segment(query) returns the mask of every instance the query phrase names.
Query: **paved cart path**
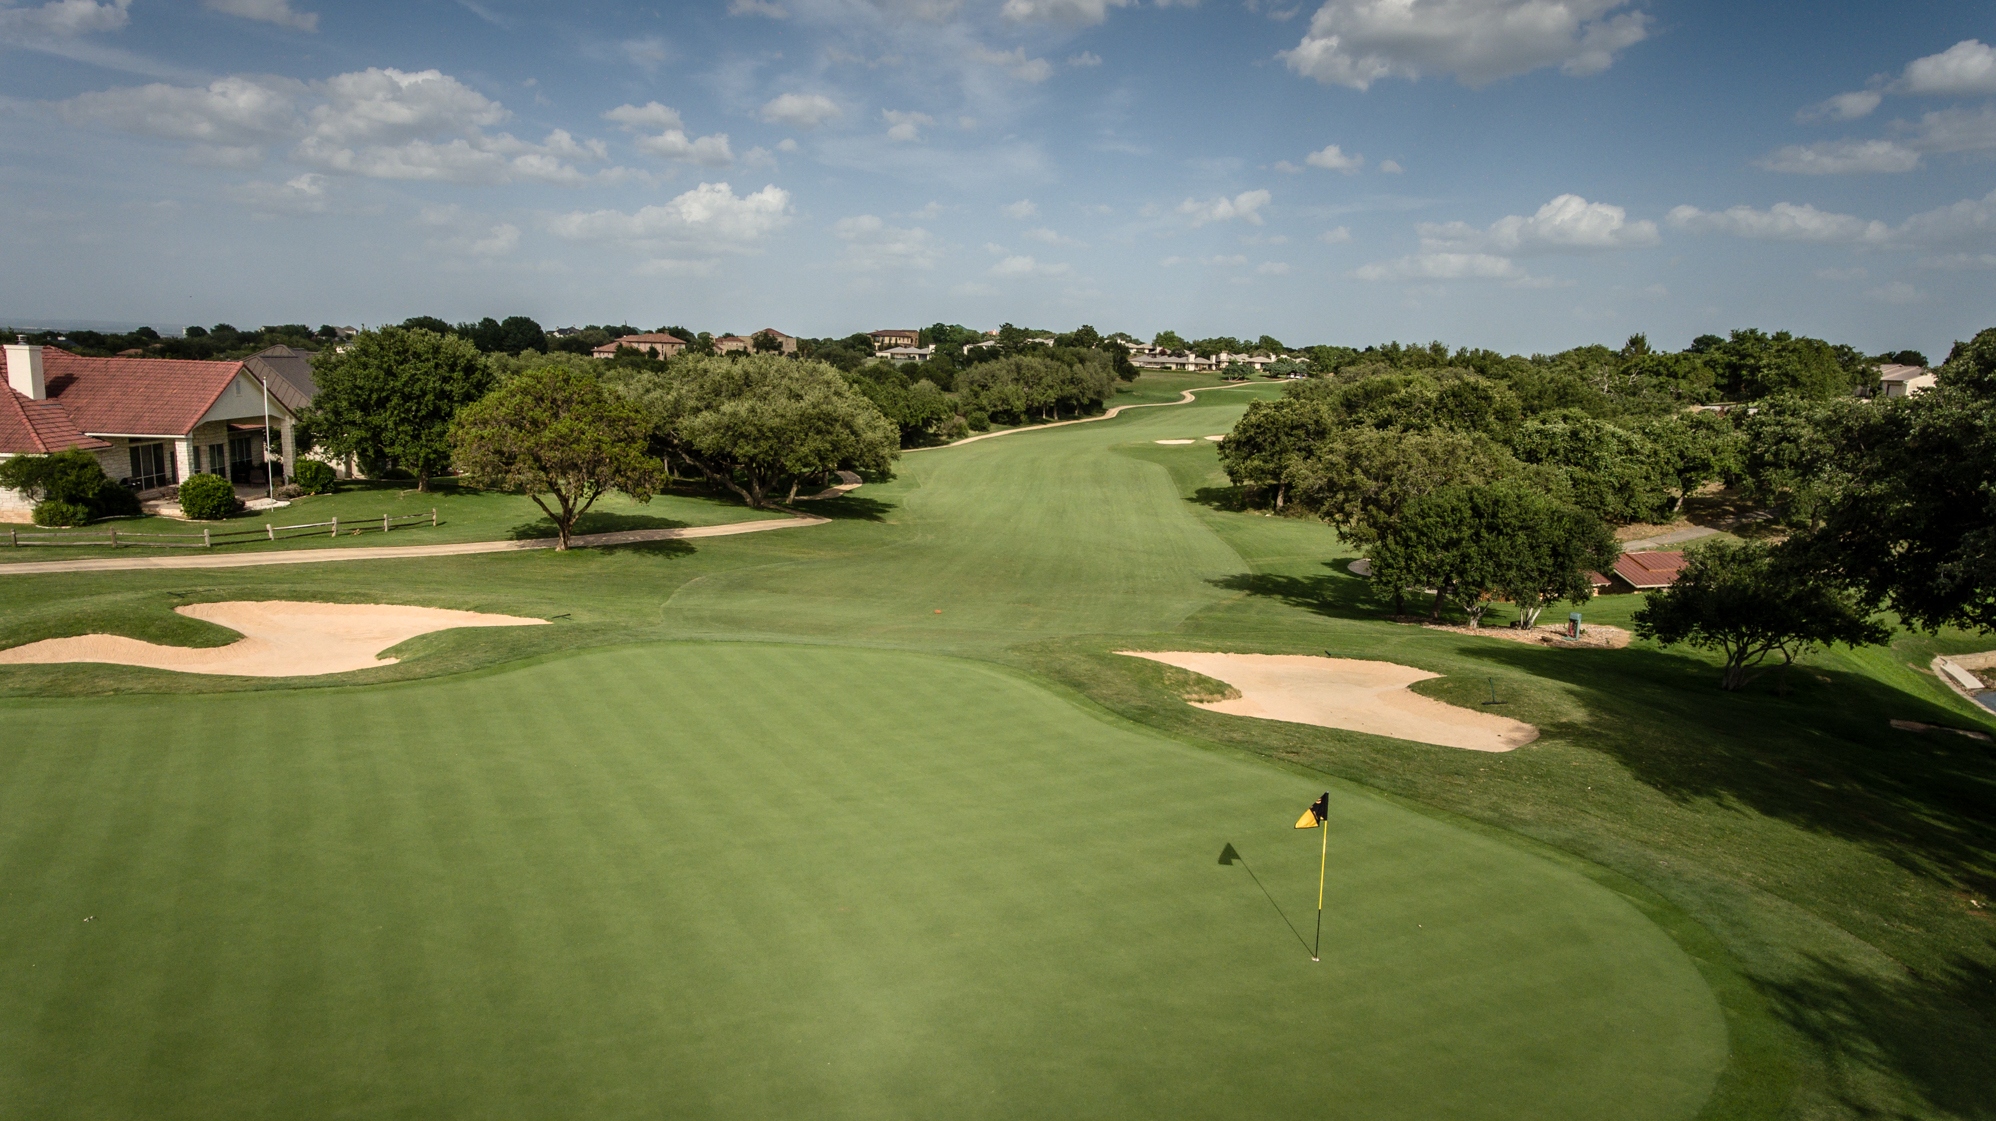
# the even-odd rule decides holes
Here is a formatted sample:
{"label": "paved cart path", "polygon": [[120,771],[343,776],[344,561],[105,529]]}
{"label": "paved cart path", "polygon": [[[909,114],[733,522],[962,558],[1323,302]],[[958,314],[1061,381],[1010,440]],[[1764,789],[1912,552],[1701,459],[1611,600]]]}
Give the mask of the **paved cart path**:
{"label": "paved cart path", "polygon": [[[540,538],[405,546],[381,546],[193,556],[145,556],[45,562],[26,562],[0,565],[0,575],[129,570],[230,568],[272,565],[452,556],[555,548],[556,538]],[[801,515],[709,526],[624,531],[572,536],[571,547],[597,547],[735,535],[822,524],[830,519],[815,516]]]}

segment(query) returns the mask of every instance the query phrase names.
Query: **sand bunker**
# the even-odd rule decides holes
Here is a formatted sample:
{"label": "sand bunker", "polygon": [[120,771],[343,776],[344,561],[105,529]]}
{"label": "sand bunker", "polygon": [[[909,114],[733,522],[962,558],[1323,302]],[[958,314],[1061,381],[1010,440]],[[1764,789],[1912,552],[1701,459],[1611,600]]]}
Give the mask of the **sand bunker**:
{"label": "sand bunker", "polygon": [[1357,731],[1436,745],[1502,753],[1534,741],[1540,733],[1534,726],[1493,714],[1464,709],[1412,693],[1409,684],[1441,675],[1388,662],[1308,656],[1182,652],[1118,651],[1123,654],[1168,664],[1228,683],[1243,695],[1237,699],[1200,703],[1195,706],[1215,712]]}
{"label": "sand bunker", "polygon": [[1162,445],[1190,445],[1195,443],[1195,440],[1187,438],[1188,439],[1158,439],[1153,442]]}
{"label": "sand bunker", "polygon": [[397,660],[378,658],[380,652],[421,634],[463,627],[544,625],[546,620],[505,615],[398,605],[317,603],[281,601],[235,601],[185,605],[175,611],[240,632],[244,638],[221,648],[193,648],[159,645],[121,636],[97,634],[40,641],[0,651],[0,663],[108,663],[204,674],[274,677],[330,674],[391,664]]}
{"label": "sand bunker", "polygon": [[1224,434],[1219,434],[1217,435],[1208,435],[1203,438],[1208,441],[1218,442],[1222,441],[1226,438]]}

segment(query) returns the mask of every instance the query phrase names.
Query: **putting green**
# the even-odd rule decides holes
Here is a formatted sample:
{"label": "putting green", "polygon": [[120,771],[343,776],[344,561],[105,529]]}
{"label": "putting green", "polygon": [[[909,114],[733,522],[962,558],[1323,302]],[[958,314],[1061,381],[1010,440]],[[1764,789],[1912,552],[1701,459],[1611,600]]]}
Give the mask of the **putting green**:
{"label": "putting green", "polygon": [[[405,684],[245,695],[6,702],[0,771],[0,1098],[20,1117],[1007,1117],[1690,1118],[1726,1062],[1726,1027],[1694,964],[1635,907],[1566,866],[1366,795],[1334,792],[1324,962],[1307,959],[1318,837],[1288,826],[1319,789],[1312,781],[1109,722],[997,668],[917,653],[792,646],[663,643],[596,651],[480,675]],[[1287,920],[1242,868],[1215,862],[1227,842],[1243,853]]]}

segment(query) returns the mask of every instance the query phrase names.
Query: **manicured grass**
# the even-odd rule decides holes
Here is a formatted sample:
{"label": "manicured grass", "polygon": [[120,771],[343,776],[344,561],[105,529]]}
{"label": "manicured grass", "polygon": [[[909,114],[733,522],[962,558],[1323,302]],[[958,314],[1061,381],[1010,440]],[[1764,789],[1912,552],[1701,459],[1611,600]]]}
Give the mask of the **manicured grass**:
{"label": "manicured grass", "polygon": [[[1708,1117],[1991,1116],[1982,1095],[1996,1080],[1996,1032],[1986,1012],[1996,994],[1996,752],[1965,739],[1892,731],[1893,717],[1984,729],[1995,725],[1924,671],[1933,652],[1996,647],[1989,636],[1900,636],[1890,648],[1821,654],[1736,696],[1719,692],[1713,660],[1685,650],[1559,651],[1393,624],[1342,563],[1354,555],[1322,524],[1231,510],[1212,444],[1156,445],[1225,431],[1250,397],[1281,392],[1275,385],[1204,395],[1200,403],[904,457],[897,477],[818,508],[836,521],[796,532],[603,551],[270,569],[0,578],[0,644],[103,629],[166,641],[226,641],[226,634],[171,614],[173,603],[230,598],[306,598],[417,603],[563,618],[553,627],[427,635],[400,648],[401,664],[323,682],[256,682],[83,666],[0,669],[0,694],[151,692],[155,697],[9,703],[0,709],[8,750],[52,711],[258,712],[323,697],[365,710],[466,683],[413,680],[616,643],[744,637],[832,647],[841,670],[771,660],[714,686],[712,705],[819,694],[823,675],[924,729],[940,748],[973,753],[997,732],[987,714],[929,686],[953,661],[871,661],[866,647],[980,658],[1084,697],[1129,720],[1226,757],[1272,760],[1214,776],[1321,772],[1587,861],[1574,866],[1632,900],[1697,963],[1725,1014],[1731,1053]],[[1494,681],[1507,713],[1542,726],[1543,739],[1509,756],[1485,756],[1330,730],[1220,716],[1187,707],[1168,669],[1109,653],[1133,645],[1337,654],[1402,661],[1446,675],[1421,690],[1462,705],[1480,705]],[[142,825],[138,796],[124,804],[75,801],[74,831],[118,832]],[[789,715],[824,743],[841,742],[847,710],[815,700],[829,716]],[[524,821],[570,811],[526,788],[504,803]],[[1626,624],[1636,597],[1604,597],[1584,607],[1590,622]],[[642,711],[662,728],[719,718],[652,700]],[[349,849],[401,859],[402,835],[386,832]],[[605,1047],[627,1047],[630,1021],[618,1020],[601,1035]],[[844,753],[782,756],[800,774]],[[1121,791],[1095,772],[1076,770],[1074,787]],[[963,799],[1006,794],[1002,769]],[[589,720],[635,718],[580,697]],[[1184,1008],[1129,1036],[1140,1049]],[[1478,1114],[1419,1098],[1431,1116]],[[750,907],[717,886],[715,906]],[[951,1113],[927,1097],[906,1112]],[[561,697],[561,690],[520,685],[522,695]],[[689,1112],[734,1113],[733,1100]],[[1257,1093],[1243,1074],[1229,1092]],[[1097,903],[1070,903],[1080,922]]]}
{"label": "manicured grass", "polygon": [[[1309,937],[1318,835],[1288,828],[1320,784],[1110,722],[998,669],[924,655],[791,646],[645,644],[429,684],[229,697],[10,703],[14,745],[0,760],[0,969],[0,1094],[21,1117],[642,1116],[1681,1118],[1694,1114],[1728,1057],[1724,1020],[1691,959],[1633,903],[1560,862],[1341,787],[1335,798],[1325,962],[1311,964],[1289,922]],[[1215,857],[1232,842],[1272,895]]]}
{"label": "manicured grass", "polygon": [[[252,537],[216,546],[222,552],[412,545],[556,536],[555,526],[528,497],[457,486],[452,480],[436,480],[429,492],[414,491],[412,483],[352,481],[332,495],[300,497],[284,508],[248,512],[217,522],[195,522],[160,517],[126,518],[93,524],[69,535],[99,539],[112,527],[122,534],[199,535],[204,527],[219,533],[328,522],[336,518],[342,522],[341,536],[332,538],[329,529],[269,541]],[[717,524],[774,516],[771,512],[752,510],[732,498],[688,492],[658,495],[642,504],[615,493],[601,498],[577,525],[580,533]],[[10,547],[0,538],[0,563],[92,558],[110,555],[107,545]],[[414,514],[426,516],[435,508],[439,524],[395,525],[389,533],[381,533],[380,518]],[[120,554],[187,555],[191,550],[124,545]],[[33,527],[20,527],[22,533],[46,532]]]}

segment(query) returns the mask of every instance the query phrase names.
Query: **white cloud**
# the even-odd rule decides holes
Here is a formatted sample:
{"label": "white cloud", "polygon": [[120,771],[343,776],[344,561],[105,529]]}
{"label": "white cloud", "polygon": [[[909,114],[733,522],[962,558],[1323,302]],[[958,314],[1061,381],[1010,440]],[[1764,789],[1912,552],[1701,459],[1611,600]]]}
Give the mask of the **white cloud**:
{"label": "white cloud", "polygon": [[1271,193],[1266,190],[1254,190],[1241,193],[1230,199],[1224,196],[1205,201],[1186,199],[1178,208],[1178,213],[1189,217],[1194,228],[1208,223],[1238,219],[1259,226],[1263,222],[1259,210],[1271,201]]}
{"label": "white cloud", "polygon": [[130,0],[112,0],[108,3],[97,3],[92,0],[53,0],[39,7],[0,7],[0,41],[29,42],[69,39],[94,33],[119,30],[128,25]]}
{"label": "white cloud", "polygon": [[1868,275],[1866,269],[1862,267],[1851,267],[1849,268],[1823,268],[1815,270],[1813,274],[1816,278],[1829,281],[1846,282],[1862,279]]}
{"label": "white cloud", "polygon": [[1805,122],[1820,120],[1848,120],[1861,118],[1872,112],[1884,98],[1876,89],[1839,94],[1797,113],[1798,120]]}
{"label": "white cloud", "polygon": [[1354,271],[1353,275],[1359,279],[1372,281],[1485,279],[1492,280],[1527,281],[1531,279],[1510,258],[1479,253],[1431,252],[1407,256],[1393,261],[1368,264]]}
{"label": "white cloud", "polygon": [[1074,26],[1093,26],[1105,22],[1109,9],[1127,6],[1132,0],[1006,0],[1000,12],[1006,19],[1018,22],[1048,22]]}
{"label": "white cloud", "polygon": [[1319,235],[1319,240],[1327,244],[1335,245],[1348,243],[1353,239],[1349,227],[1339,226],[1325,231]]}
{"label": "white cloud", "polygon": [[1954,253],[1920,259],[1917,263],[1921,268],[1956,271],[1996,269],[1996,253]]}
{"label": "white cloud", "polygon": [[1417,229],[1426,250],[1447,252],[1490,251],[1505,254],[1562,253],[1650,247],[1660,242],[1657,225],[1647,220],[1629,222],[1624,207],[1588,201],[1577,195],[1565,194],[1551,200],[1530,217],[1507,215],[1482,231],[1462,222],[1418,224]]}
{"label": "white cloud", "polygon": [[1031,83],[1039,83],[1051,77],[1053,67],[1044,59],[1029,59],[1023,47],[1003,52],[974,46],[968,53],[973,62],[1000,67],[1017,79]]}
{"label": "white cloud", "polygon": [[427,239],[424,244],[427,250],[452,256],[469,256],[489,259],[509,255],[518,247],[521,233],[518,227],[508,223],[500,223],[485,229],[468,232],[460,235]]}
{"label": "white cloud", "polygon": [[1350,174],[1355,173],[1364,166],[1364,158],[1356,153],[1348,155],[1343,153],[1339,145],[1331,144],[1324,148],[1307,155],[1305,161],[1309,166]]}
{"label": "white cloud", "polygon": [[315,13],[295,11],[286,0],[202,0],[205,8],[225,14],[294,28],[310,32],[316,32],[319,16]]}
{"label": "white cloud", "polygon": [[1090,51],[1084,51],[1068,58],[1067,63],[1074,67],[1100,67],[1103,62],[1102,58]]}
{"label": "white cloud", "polygon": [[1770,171],[1801,174],[1898,173],[1914,170],[1920,163],[1919,153],[1890,140],[1840,140],[1782,147],[1756,163]]}
{"label": "white cloud", "polygon": [[1968,240],[1988,240],[1996,237],[1996,190],[1978,199],[1970,199],[1910,216],[1895,232],[1895,239],[1902,242],[1947,247],[1956,246]]}
{"label": "white cloud", "polygon": [[1914,303],[1924,299],[1924,294],[1905,281],[1893,281],[1867,292],[1870,298],[1883,302],[1896,305],[1902,305]]}
{"label": "white cloud", "polygon": [[1389,159],[1381,161],[1378,168],[1380,172],[1391,174],[1401,174],[1404,170],[1401,164],[1394,160]]}
{"label": "white cloud", "polygon": [[1284,262],[1268,261],[1257,266],[1256,272],[1261,275],[1279,276],[1289,274],[1292,266]]}
{"label": "white cloud", "polygon": [[1365,90],[1374,82],[1389,77],[1416,79],[1427,73],[1447,74],[1474,88],[1506,77],[1556,65],[1570,75],[1593,74],[1609,68],[1616,53],[1646,38],[1649,17],[1639,11],[1627,11],[1632,0],[1328,0],[1315,14],[1301,43],[1280,55],[1293,71],[1321,82]]}
{"label": "white cloud", "polygon": [[69,124],[98,126],[129,133],[204,144],[243,147],[259,145],[293,135],[302,126],[297,102],[306,94],[305,84],[287,79],[227,77],[198,88],[178,87],[161,83],[88,92],[54,105],[59,116]]}
{"label": "white cloud", "polygon": [[90,92],[55,104],[56,113],[70,124],[95,126],[191,144],[190,159],[245,167],[260,162],[265,146],[293,140],[292,160],[311,169],[380,178],[496,183],[524,180],[576,184],[588,179],[571,161],[608,159],[607,148],[599,141],[580,141],[559,129],[537,144],[485,129],[510,117],[503,106],[438,71],[409,72],[371,68],[308,84],[285,78],[230,76],[196,88],[156,84]]}
{"label": "white cloud", "polygon": [[1996,151],[1996,108],[1986,106],[1980,110],[1952,109],[1930,112],[1923,115],[1905,142],[1909,147],[1932,152],[1983,152]]}
{"label": "white cloud", "polygon": [[794,139],[786,138],[776,145],[776,150],[786,153],[793,153],[799,150],[799,145]]}
{"label": "white cloud", "polygon": [[886,134],[890,140],[902,142],[912,142],[919,139],[919,131],[921,127],[935,124],[934,118],[924,113],[883,109],[882,116],[890,124]]}
{"label": "white cloud", "polygon": [[613,210],[577,211],[557,216],[549,222],[550,232],[570,240],[627,243],[643,248],[705,256],[755,251],[763,240],[790,221],[790,193],[772,185],[748,195],[736,196],[728,183],[703,183],[660,205],[647,206],[630,213]]}
{"label": "white cloud", "polygon": [[1021,277],[1063,275],[1070,271],[1066,263],[1039,263],[1034,257],[1025,255],[1012,255],[1002,259],[988,270],[989,274],[996,277],[1016,278]]}
{"label": "white cloud", "polygon": [[929,232],[921,228],[896,228],[874,215],[860,215],[839,220],[833,227],[834,235],[847,242],[842,262],[848,267],[863,271],[875,271],[898,268],[930,269],[942,257],[943,247]]}
{"label": "white cloud", "polygon": [[1279,160],[1273,165],[1273,170],[1286,174],[1301,174],[1305,169],[1301,166],[1293,164],[1286,160]]}
{"label": "white cloud", "polygon": [[1039,209],[1031,200],[1022,199],[1015,202],[1001,207],[1000,212],[1010,218],[1017,220],[1025,220],[1039,215]]}
{"label": "white cloud", "polygon": [[1699,232],[1721,232],[1748,239],[1824,243],[1881,244],[1889,240],[1891,232],[1885,223],[1819,210],[1810,205],[1781,202],[1763,211],[1741,205],[1717,212],[1707,212],[1688,205],[1672,208],[1667,217],[1670,224],[1678,228]]}
{"label": "white cloud", "polygon": [[819,94],[784,93],[764,104],[759,114],[763,122],[787,124],[806,129],[815,128],[842,115],[839,106],[827,96]]}
{"label": "white cloud", "polygon": [[790,13],[779,4],[764,0],[730,0],[727,10],[730,16],[759,16],[775,19],[787,19]]}
{"label": "white cloud", "polygon": [[232,198],[261,216],[303,216],[321,214],[327,211],[329,201],[325,185],[326,176],[307,173],[280,184],[261,181],[253,181],[231,188],[229,192]]}
{"label": "white cloud", "polygon": [[1913,94],[1974,95],[1996,93],[1996,48],[1971,39],[1962,41],[1940,53],[1918,59],[1908,64],[1897,88]]}
{"label": "white cloud", "polygon": [[[630,131],[641,133],[634,145],[641,151],[670,160],[712,167],[726,167],[734,161],[729,136],[724,133],[689,138],[680,113],[653,100],[642,107],[626,103],[604,113],[603,118],[620,124]],[[657,135],[641,135],[646,128],[662,129]]]}
{"label": "white cloud", "polygon": [[1049,245],[1067,247],[1076,247],[1083,244],[1077,240],[1063,235],[1050,228],[1042,227],[1028,230],[1022,235],[1028,239]]}

